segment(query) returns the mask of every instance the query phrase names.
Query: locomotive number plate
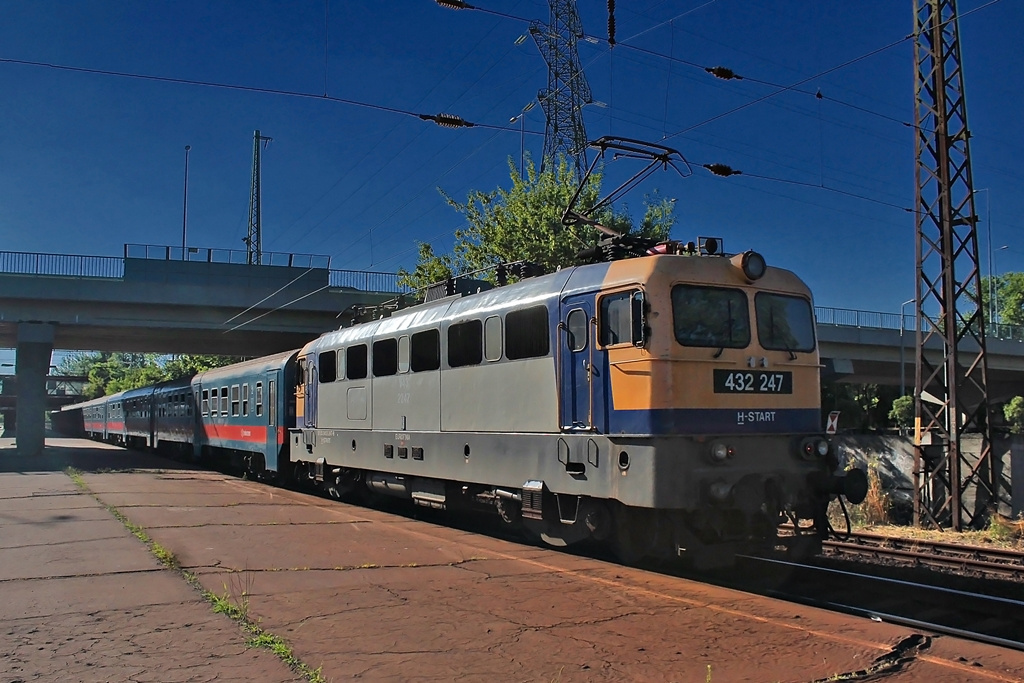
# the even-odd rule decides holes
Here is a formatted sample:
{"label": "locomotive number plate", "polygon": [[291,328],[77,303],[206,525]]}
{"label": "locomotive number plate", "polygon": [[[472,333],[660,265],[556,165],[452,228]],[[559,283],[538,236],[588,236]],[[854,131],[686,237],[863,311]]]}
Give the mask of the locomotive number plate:
{"label": "locomotive number plate", "polygon": [[750,371],[735,371],[716,369],[713,376],[714,388],[714,393],[786,394],[793,394],[792,373],[787,371],[782,372]]}

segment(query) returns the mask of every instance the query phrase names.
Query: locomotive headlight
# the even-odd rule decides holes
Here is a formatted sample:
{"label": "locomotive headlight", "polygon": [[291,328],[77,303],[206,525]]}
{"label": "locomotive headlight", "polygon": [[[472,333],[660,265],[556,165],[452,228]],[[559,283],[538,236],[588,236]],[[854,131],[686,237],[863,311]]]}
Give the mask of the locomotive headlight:
{"label": "locomotive headlight", "polygon": [[808,460],[819,460],[824,458],[830,453],[830,444],[826,439],[820,438],[805,439],[800,450],[804,458]]}
{"label": "locomotive headlight", "polygon": [[759,253],[749,250],[741,254],[734,256],[731,260],[732,264],[739,267],[748,281],[753,282],[764,276],[767,268],[764,258]]}
{"label": "locomotive headlight", "polygon": [[711,445],[710,454],[711,460],[716,463],[723,463],[734,454],[733,449],[726,444],[721,442],[716,442]]}

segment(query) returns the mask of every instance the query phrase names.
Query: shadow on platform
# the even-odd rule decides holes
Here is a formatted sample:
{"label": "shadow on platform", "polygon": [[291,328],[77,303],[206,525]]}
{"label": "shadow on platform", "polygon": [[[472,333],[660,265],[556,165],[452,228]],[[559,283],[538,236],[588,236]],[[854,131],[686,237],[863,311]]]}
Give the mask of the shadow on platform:
{"label": "shadow on platform", "polygon": [[203,469],[195,465],[180,462],[149,453],[140,452],[81,439],[60,438],[47,436],[43,455],[24,457],[17,455],[14,439],[7,436],[0,436],[0,473],[23,472],[43,472],[62,471],[70,467],[85,472],[95,472],[140,469],[189,470]]}

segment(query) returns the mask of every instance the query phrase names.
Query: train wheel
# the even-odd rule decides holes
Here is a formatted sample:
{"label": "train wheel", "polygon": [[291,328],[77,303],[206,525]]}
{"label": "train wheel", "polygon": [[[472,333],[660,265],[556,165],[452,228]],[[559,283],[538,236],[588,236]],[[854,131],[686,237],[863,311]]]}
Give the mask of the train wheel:
{"label": "train wheel", "polygon": [[611,537],[611,549],[618,560],[624,564],[632,565],[637,563],[654,552],[658,537],[658,516],[652,511],[620,506],[615,512],[615,521],[613,533]]}

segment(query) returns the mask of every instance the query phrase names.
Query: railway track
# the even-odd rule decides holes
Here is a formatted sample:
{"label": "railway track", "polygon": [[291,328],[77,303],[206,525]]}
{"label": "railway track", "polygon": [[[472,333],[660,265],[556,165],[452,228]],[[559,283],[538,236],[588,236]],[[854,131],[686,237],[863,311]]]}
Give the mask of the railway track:
{"label": "railway track", "polygon": [[759,577],[756,581],[735,587],[773,597],[936,633],[940,633],[1024,651],[1024,600],[1002,597],[851,571],[763,557],[740,556],[746,566],[744,574]]}
{"label": "railway track", "polygon": [[843,540],[828,540],[822,545],[826,556],[837,559],[854,560],[867,559],[875,563],[882,562],[911,567],[934,569],[972,577],[990,577],[1024,582],[1024,553],[1007,549],[978,547],[945,542],[902,538],[863,532],[853,532]]}

